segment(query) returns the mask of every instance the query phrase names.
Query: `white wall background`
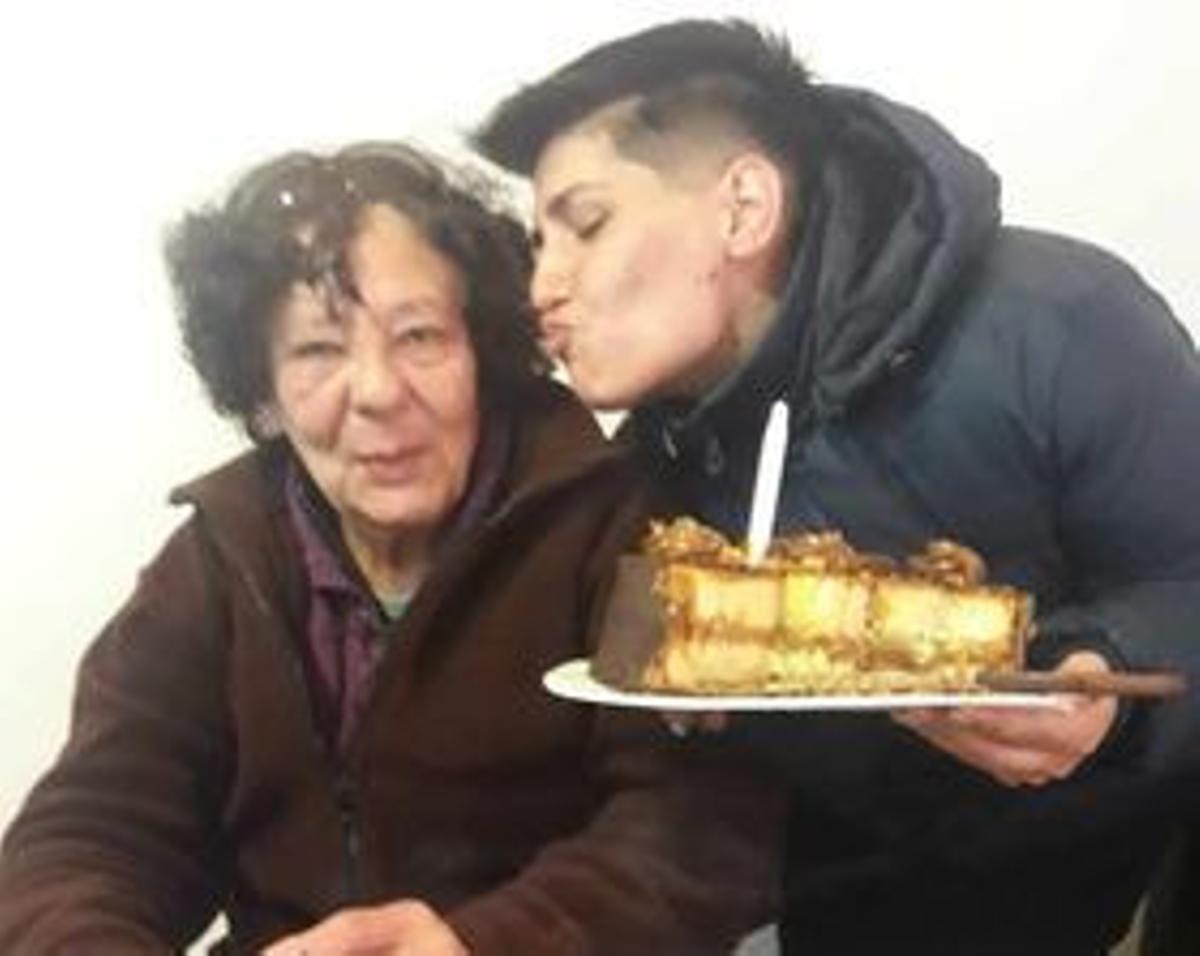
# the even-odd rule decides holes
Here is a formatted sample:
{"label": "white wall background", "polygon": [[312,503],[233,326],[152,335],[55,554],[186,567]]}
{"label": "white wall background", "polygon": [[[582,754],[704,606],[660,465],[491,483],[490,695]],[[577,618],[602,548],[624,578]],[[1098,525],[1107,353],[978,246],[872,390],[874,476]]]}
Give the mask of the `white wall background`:
{"label": "white wall background", "polygon": [[426,143],[448,149],[496,97],[594,42],[676,15],[736,13],[784,28],[821,77],[870,87],[932,110],[1004,174],[1008,218],[1076,233],[1126,254],[1163,291],[1195,333],[1200,333],[1200,256],[1196,250],[1200,203],[1199,6],[1192,0],[833,0],[607,4],[332,2],[210,0],[203,4],[67,3],[7,4],[0,16],[0,365],[0,663],[0,826],[63,740],[75,661],[178,517],[164,504],[168,487],[214,464],[239,444],[233,429],[209,413],[179,352],[156,249],[164,225],[186,205],[214,194],[244,164],[288,147],[414,134]]}

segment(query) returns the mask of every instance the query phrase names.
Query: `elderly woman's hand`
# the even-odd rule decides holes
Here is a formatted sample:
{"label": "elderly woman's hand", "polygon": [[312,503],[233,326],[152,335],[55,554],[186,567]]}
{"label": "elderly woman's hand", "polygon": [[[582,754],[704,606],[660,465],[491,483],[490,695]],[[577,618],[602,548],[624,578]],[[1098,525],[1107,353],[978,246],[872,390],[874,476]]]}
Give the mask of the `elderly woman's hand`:
{"label": "elderly woman's hand", "polygon": [[305,931],[280,939],[265,950],[263,956],[395,956],[469,956],[469,952],[448,924],[422,901],[407,899],[379,906],[342,910]]}
{"label": "elderly woman's hand", "polygon": [[[1061,709],[957,708],[943,710],[919,709],[893,712],[893,718],[942,750],[1009,786],[1039,786],[1070,776],[1104,741],[1115,719],[1118,705],[1113,697],[1063,696]],[[1110,669],[1104,658],[1094,652],[1077,652],[1066,657],[1057,670],[1070,673],[1106,672]]]}

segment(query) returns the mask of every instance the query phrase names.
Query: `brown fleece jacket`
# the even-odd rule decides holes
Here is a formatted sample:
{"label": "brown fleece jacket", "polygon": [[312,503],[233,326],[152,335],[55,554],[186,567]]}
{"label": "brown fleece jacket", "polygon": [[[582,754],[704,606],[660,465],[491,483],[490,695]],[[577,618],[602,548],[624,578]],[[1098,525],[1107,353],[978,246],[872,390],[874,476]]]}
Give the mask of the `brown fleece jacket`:
{"label": "brown fleece jacket", "polygon": [[679,742],[664,733],[658,715],[591,708],[550,698],[539,685],[546,668],[589,652],[586,638],[616,555],[641,533],[643,506],[627,461],[605,445],[581,407],[557,393],[522,420],[503,499],[478,528],[444,553],[399,624],[359,730],[344,759],[317,733],[301,651],[307,585],[286,525],[280,484],[287,447],[265,445],[176,493],[195,510],[144,572],[133,595],[90,648],[81,666],[70,740],[11,826],[0,854],[0,951],[7,953],[155,953],[181,949],[220,911],[230,922],[229,952],[251,951],[344,908],[417,897],[437,909],[476,956],[695,954],[727,952],[740,935],[772,915],[781,804],[776,790],[715,740]]}

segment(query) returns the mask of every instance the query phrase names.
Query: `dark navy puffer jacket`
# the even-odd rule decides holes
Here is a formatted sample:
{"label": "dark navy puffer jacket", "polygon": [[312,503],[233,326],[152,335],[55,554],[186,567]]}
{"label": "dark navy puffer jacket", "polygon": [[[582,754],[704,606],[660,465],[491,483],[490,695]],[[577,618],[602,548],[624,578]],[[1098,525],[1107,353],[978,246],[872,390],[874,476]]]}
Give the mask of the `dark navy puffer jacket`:
{"label": "dark navy puffer jacket", "polygon": [[[781,320],[748,366],[696,407],[648,407],[632,415],[628,428],[676,506],[740,536],[744,531],[761,428],[771,399],[789,398],[793,420],[778,529],[838,528],[857,546],[903,556],[937,536],[964,541],[986,557],[992,576],[1035,593],[1040,634],[1032,653],[1045,666],[1079,645],[1099,649],[1118,667],[1181,667],[1200,685],[1200,362],[1186,334],[1159,297],[1128,267],[1106,252],[1065,238],[999,225],[998,182],[985,165],[928,118],[869,94],[828,87],[821,94],[839,128],[808,199]],[[794,790],[784,948],[797,954],[1095,954],[1121,937],[1175,812],[1197,798],[1200,730],[1195,692],[1176,702],[1126,706],[1109,741],[1071,780],[1036,789],[1008,789],[928,746],[882,715],[741,717],[730,731],[771,753],[790,773]]]}

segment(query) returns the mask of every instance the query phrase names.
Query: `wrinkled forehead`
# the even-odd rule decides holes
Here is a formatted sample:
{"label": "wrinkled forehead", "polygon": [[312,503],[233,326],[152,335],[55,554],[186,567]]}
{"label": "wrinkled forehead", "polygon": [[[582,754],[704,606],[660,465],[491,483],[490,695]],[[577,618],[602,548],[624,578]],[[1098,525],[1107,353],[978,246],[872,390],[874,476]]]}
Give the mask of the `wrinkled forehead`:
{"label": "wrinkled forehead", "polygon": [[[359,209],[353,228],[342,237],[325,267],[298,272],[286,292],[284,308],[297,307],[303,313],[326,313],[329,320],[340,320],[343,312],[358,305],[386,311],[400,311],[417,308],[455,315],[466,302],[465,279],[458,265],[431,243],[423,228],[409,216],[388,203],[371,202]],[[295,236],[302,248],[314,241],[304,235],[310,231],[301,227]]]}
{"label": "wrinkled forehead", "polygon": [[346,255],[350,267],[361,284],[369,283],[383,292],[398,296],[404,294],[423,300],[437,300],[461,306],[466,296],[465,277],[458,263],[435,245],[424,226],[411,216],[387,203],[371,203],[362,209],[357,230],[347,246]]}

